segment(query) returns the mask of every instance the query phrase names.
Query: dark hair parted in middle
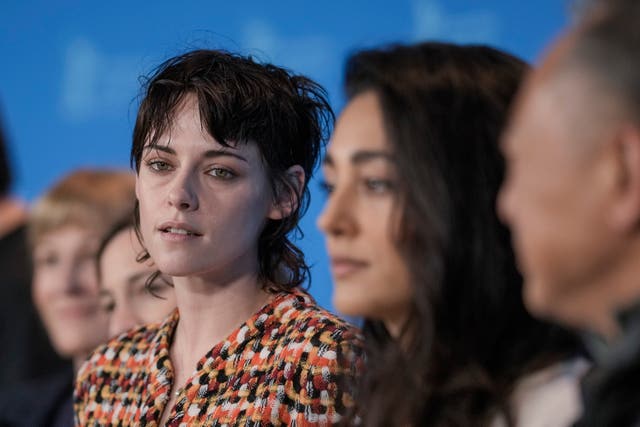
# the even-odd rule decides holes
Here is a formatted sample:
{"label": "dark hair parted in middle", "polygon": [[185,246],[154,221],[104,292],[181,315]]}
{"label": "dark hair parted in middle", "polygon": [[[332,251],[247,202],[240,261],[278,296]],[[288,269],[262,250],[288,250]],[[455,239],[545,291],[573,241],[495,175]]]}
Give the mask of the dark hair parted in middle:
{"label": "dark hair parted in middle", "polygon": [[[289,289],[303,283],[309,276],[303,253],[288,237],[293,230],[301,233],[297,223],[309,204],[308,182],[318,162],[320,151],[326,140],[334,119],[325,90],[315,82],[303,76],[293,75],[284,69],[270,64],[257,63],[253,58],[218,50],[195,50],[165,61],[147,80],[134,131],[131,155],[132,165],[139,171],[143,150],[146,145],[153,146],[170,131],[175,113],[181,102],[188,95],[196,95],[202,127],[224,147],[247,143],[255,143],[260,151],[275,198],[290,197],[294,202],[295,210],[288,216],[280,220],[269,220],[259,238],[258,250],[260,270],[259,277],[264,286],[276,289]],[[299,194],[286,175],[286,170],[293,165],[300,165],[305,173],[305,184]],[[139,216],[136,208],[136,231],[139,231]]]}
{"label": "dark hair parted in middle", "polygon": [[528,66],[521,60],[492,48],[483,46],[461,46],[438,43],[423,43],[361,52],[350,58],[346,68],[346,91],[350,99],[372,90],[380,101],[387,137],[392,147],[398,173],[397,211],[401,226],[394,240],[408,265],[414,290],[408,321],[400,337],[394,340],[381,322],[366,320],[365,327],[369,349],[369,364],[358,402],[364,426],[487,426],[499,415],[512,424],[509,400],[517,379],[572,354],[576,348],[574,339],[563,331],[534,319],[526,312],[521,295],[522,280],[517,270],[508,232],[495,213],[495,202],[504,173],[504,161],[499,150],[498,141],[512,99]]}

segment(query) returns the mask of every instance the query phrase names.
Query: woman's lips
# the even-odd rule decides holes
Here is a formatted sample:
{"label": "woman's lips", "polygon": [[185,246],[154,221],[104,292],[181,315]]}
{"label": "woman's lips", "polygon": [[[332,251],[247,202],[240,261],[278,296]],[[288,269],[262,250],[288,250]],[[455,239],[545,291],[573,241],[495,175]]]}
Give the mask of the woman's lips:
{"label": "woman's lips", "polygon": [[161,238],[166,241],[175,242],[181,242],[190,241],[202,236],[198,234],[186,233],[170,229],[168,230],[159,230]]}
{"label": "woman's lips", "polygon": [[159,226],[157,229],[160,233],[163,240],[174,242],[180,242],[189,241],[202,236],[203,235],[186,223],[173,221],[167,221]]}
{"label": "woman's lips", "polygon": [[338,279],[342,279],[357,273],[361,271],[368,266],[367,262],[350,258],[342,257],[338,257],[336,258],[332,258],[331,263],[331,267],[334,278]]}

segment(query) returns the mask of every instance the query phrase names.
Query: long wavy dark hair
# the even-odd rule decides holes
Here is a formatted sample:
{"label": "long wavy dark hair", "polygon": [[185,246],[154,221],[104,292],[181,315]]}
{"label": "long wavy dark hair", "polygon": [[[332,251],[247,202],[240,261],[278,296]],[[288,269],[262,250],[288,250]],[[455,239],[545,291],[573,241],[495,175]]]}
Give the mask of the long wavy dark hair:
{"label": "long wavy dark hair", "polygon": [[[287,290],[304,283],[310,276],[303,252],[289,239],[292,232],[302,233],[297,224],[308,207],[309,197],[308,183],[317,165],[321,149],[327,140],[334,118],[325,90],[307,77],[295,75],[280,67],[257,62],[253,58],[220,50],[194,50],[170,59],[161,64],[146,80],[134,130],[131,157],[132,165],[138,172],[145,144],[153,146],[170,129],[177,109],[185,96],[192,94],[196,96],[203,128],[223,146],[248,143],[255,143],[260,151],[274,197],[280,200],[287,196],[295,208],[288,217],[278,220],[269,220],[258,238],[259,279],[265,288],[272,290]],[[305,184],[299,193],[286,175],[287,168],[299,164],[305,172]],[[136,232],[144,248],[139,226],[139,210],[136,204],[135,216]],[[144,261],[150,257],[146,249],[138,261]],[[151,276],[148,283],[156,277]]]}
{"label": "long wavy dark hair", "polygon": [[566,332],[532,318],[525,309],[521,295],[522,278],[517,270],[508,230],[499,220],[495,211],[496,198],[504,173],[504,160],[499,150],[498,141],[513,97],[528,67],[524,62],[508,54],[486,46],[462,46],[439,43],[423,43],[409,46],[398,45],[357,53],[349,59],[346,68],[346,91],[349,99],[368,91],[376,92],[381,105],[387,136],[393,148],[400,183],[397,204],[402,226],[396,238],[398,249],[407,261],[414,289],[408,320],[400,337],[391,337],[381,322],[366,320],[364,328],[368,344],[369,362],[356,409],[366,426],[487,426],[499,415],[512,425],[515,419],[509,408],[509,399],[516,382],[526,374],[569,356],[576,351],[577,342]]}

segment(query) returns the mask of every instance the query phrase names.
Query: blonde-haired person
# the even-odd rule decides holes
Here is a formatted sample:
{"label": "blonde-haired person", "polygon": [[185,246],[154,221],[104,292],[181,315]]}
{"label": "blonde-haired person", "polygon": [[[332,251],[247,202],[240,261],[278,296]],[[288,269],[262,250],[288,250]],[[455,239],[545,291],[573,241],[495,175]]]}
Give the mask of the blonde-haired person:
{"label": "blonde-haired person", "polygon": [[[135,202],[134,178],[129,172],[106,170],[79,170],[66,176],[36,202],[30,214],[28,224],[29,239],[34,261],[34,273],[32,287],[34,302],[55,350],[63,357],[71,360],[75,371],[93,349],[108,338],[108,314],[100,309],[95,259],[95,255],[102,236],[115,224],[132,214]],[[15,389],[6,396],[0,396],[0,423],[16,426],[36,426],[40,425],[63,426],[73,426],[73,416],[71,403],[73,375],[69,372],[35,383],[26,384]]]}

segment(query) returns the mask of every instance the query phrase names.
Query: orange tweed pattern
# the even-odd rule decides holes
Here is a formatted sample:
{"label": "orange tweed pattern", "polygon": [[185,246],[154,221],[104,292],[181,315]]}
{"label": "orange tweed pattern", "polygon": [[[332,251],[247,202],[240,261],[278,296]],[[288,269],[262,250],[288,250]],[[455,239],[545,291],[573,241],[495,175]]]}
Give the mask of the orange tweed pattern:
{"label": "orange tweed pattern", "polygon": [[[321,308],[304,292],[297,290],[290,293],[281,293],[224,340],[215,345],[199,362],[191,378],[179,389],[176,403],[166,426],[328,426],[337,422],[353,404],[354,382],[362,369],[363,351],[362,339],[357,329]],[[157,426],[168,401],[173,379],[169,350],[173,333],[179,320],[179,314],[177,310],[160,325],[143,327],[123,335],[95,351],[79,372],[74,395],[76,426]]]}

